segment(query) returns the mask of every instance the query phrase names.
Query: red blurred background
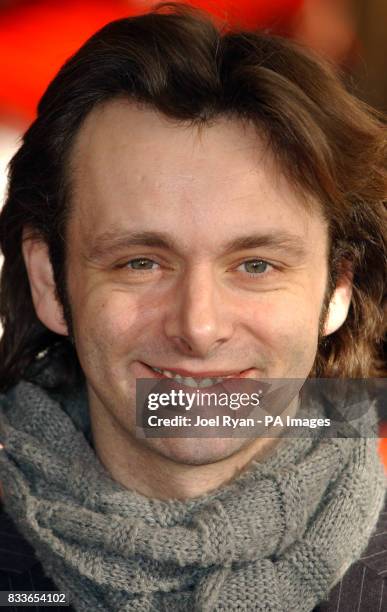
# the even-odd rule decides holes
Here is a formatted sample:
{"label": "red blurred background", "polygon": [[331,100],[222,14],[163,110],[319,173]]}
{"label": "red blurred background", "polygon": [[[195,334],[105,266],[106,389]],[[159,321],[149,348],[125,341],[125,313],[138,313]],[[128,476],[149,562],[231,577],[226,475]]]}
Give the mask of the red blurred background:
{"label": "red blurred background", "polygon": [[[69,0],[65,1],[47,0],[3,0],[0,4],[0,113],[9,120],[29,121],[33,118],[37,102],[48,83],[66,59],[94,32],[107,22],[117,18],[143,13],[155,3],[148,0]],[[335,61],[344,65],[353,63],[357,40],[353,14],[348,0],[250,0],[189,0],[190,4],[208,11],[217,18],[235,26],[250,29],[270,29],[278,33],[294,37]]]}

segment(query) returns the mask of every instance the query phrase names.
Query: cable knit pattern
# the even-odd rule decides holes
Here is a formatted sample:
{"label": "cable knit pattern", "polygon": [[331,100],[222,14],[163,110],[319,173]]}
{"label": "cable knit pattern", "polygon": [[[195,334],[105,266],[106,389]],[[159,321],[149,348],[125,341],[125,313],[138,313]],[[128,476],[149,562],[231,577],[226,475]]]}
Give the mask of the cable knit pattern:
{"label": "cable knit pattern", "polygon": [[[35,383],[22,381],[5,396],[0,397],[0,440],[4,446],[0,459],[5,506],[23,534],[35,548],[46,572],[61,590],[67,591],[74,606],[78,611],[185,612],[257,611],[274,612],[309,612],[322,600],[366,546],[383,504],[385,479],[377,454],[375,440],[364,438],[343,439],[301,438],[283,440],[274,453],[264,461],[251,463],[250,469],[228,485],[208,495],[184,502],[149,499],[125,489],[112,480],[97,458],[86,437],[89,428],[87,402],[83,393],[74,391],[62,398]],[[324,415],[323,407],[309,406],[309,416]],[[375,417],[368,411],[367,419]]]}

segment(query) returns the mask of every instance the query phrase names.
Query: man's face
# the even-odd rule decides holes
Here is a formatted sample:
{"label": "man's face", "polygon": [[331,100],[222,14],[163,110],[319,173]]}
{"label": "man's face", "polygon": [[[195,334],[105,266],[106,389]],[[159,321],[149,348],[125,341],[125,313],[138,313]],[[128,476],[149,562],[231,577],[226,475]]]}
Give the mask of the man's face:
{"label": "man's face", "polygon": [[[92,112],[80,130],[72,156],[73,208],[68,227],[67,279],[76,347],[87,381],[92,419],[99,422],[109,419],[120,434],[135,437],[135,379],[158,377],[152,368],[201,377],[246,372],[250,377],[306,378],[312,367],[317,349],[319,323],[327,282],[327,227],[315,203],[307,211],[295,189],[285,181],[253,126],[225,118],[200,129],[170,121],[152,111],[138,108],[125,101],[114,101]],[[180,463],[209,463],[235,453],[247,440],[195,439],[146,439],[140,443]]]}

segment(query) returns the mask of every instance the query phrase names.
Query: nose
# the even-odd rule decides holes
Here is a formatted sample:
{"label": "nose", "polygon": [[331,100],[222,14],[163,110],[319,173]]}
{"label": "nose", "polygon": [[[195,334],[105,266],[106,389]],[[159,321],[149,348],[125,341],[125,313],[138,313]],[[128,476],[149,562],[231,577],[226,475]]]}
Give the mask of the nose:
{"label": "nose", "polygon": [[167,336],[179,352],[192,357],[208,357],[222,344],[228,341],[232,335],[233,329],[230,309],[212,272],[206,268],[199,267],[186,273],[184,277],[176,286],[173,298],[173,304],[169,304],[168,312],[165,322],[165,332]]}

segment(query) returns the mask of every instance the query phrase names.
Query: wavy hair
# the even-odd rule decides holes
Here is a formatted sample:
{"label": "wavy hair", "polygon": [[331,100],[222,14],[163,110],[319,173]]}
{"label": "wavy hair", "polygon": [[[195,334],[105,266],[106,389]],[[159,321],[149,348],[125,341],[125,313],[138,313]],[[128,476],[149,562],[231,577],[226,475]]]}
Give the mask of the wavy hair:
{"label": "wavy hair", "polygon": [[24,136],[22,145],[10,163],[9,186],[6,202],[0,216],[0,244],[4,257],[0,289],[0,315],[4,330],[0,345],[0,389],[5,390],[20,379],[39,354],[53,346],[60,347],[67,356],[64,377],[68,384],[80,368],[74,348],[69,340],[46,329],[36,317],[22,254],[23,228],[30,228],[46,241],[53,267],[58,299],[62,303],[67,320],[71,320],[71,305],[67,302],[66,279],[66,221],[70,207],[71,153],[73,141],[85,118],[94,107],[117,97],[123,97],[158,110],[174,120],[203,125],[223,115],[251,121],[267,139],[281,169],[296,188],[319,199],[328,224],[330,244],[328,295],[333,290],[341,262],[346,259],[353,263],[353,295],[348,317],[340,329],[320,342],[311,376],[338,377],[368,377],[380,373],[381,346],[385,325],[382,307],[386,276],[386,141],[384,125],[380,115],[350,94],[330,66],[293,42],[267,33],[234,31],[216,26],[205,13],[169,2],[147,14],[112,22],[93,35],[65,64],[51,83],[39,103],[37,117]]}

